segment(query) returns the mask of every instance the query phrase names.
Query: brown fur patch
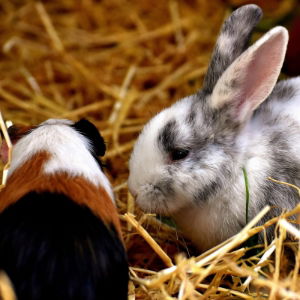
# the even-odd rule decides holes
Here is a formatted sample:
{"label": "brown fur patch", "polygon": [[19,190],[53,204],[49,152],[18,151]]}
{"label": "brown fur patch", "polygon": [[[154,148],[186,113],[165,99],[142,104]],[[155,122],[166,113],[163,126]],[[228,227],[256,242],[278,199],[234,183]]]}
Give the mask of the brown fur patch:
{"label": "brown fur patch", "polygon": [[0,213],[6,208],[31,191],[40,192],[49,191],[47,192],[60,193],[66,195],[80,205],[83,205],[89,207],[93,213],[99,217],[107,224],[113,224],[121,239],[122,239],[120,222],[114,203],[103,187],[97,187],[80,176],[72,176],[66,172],[61,172],[49,175],[43,172],[43,166],[50,157],[52,155],[44,151],[36,154],[19,168],[8,178],[6,186],[0,193]]}

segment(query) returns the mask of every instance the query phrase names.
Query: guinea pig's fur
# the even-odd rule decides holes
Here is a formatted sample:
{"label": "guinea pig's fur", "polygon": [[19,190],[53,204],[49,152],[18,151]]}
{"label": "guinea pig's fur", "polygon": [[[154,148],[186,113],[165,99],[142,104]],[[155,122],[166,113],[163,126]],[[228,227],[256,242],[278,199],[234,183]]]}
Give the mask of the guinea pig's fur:
{"label": "guinea pig's fur", "polygon": [[122,239],[119,219],[114,203],[112,190],[108,180],[102,171],[102,165],[97,156],[105,154],[105,144],[97,130],[90,122],[83,120],[76,123],[66,120],[57,120],[51,119],[19,136],[13,148],[11,165],[6,186],[0,193],[0,269],[4,270],[12,282],[19,300],[62,299],[83,299],[87,300],[112,299],[118,300],[127,299],[128,267],[126,255]]}

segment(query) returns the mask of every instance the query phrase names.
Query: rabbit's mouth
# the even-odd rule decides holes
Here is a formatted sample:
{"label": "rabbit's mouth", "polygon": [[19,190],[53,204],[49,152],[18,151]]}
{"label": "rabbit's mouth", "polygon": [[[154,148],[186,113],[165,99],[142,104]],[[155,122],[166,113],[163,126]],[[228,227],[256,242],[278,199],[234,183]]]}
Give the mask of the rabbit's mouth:
{"label": "rabbit's mouth", "polygon": [[136,194],[136,201],[139,206],[146,212],[151,213],[155,213],[160,214],[166,216],[170,215],[174,212],[176,205],[175,197],[170,196],[169,191],[165,191],[163,188],[158,185],[152,184],[145,184],[140,187],[138,192]]}

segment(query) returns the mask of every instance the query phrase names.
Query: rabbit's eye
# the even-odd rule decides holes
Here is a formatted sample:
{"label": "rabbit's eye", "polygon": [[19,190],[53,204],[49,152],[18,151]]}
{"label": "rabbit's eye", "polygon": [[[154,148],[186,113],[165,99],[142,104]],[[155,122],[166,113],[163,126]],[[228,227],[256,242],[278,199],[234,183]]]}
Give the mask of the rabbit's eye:
{"label": "rabbit's eye", "polygon": [[189,150],[185,149],[174,149],[171,153],[171,159],[174,161],[183,159],[189,154]]}

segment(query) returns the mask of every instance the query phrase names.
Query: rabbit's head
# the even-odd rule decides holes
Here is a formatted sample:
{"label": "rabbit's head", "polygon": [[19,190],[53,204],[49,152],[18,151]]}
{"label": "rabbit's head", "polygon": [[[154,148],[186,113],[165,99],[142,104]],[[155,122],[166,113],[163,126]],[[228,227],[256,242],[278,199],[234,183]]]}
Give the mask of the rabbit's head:
{"label": "rabbit's head", "polygon": [[251,33],[261,16],[261,9],[255,5],[246,5],[235,11],[226,21],[223,26],[215,48],[212,57],[208,70],[204,80],[203,89],[194,95],[184,98],[158,114],[146,124],[136,143],[129,163],[130,173],[128,184],[131,192],[136,198],[139,205],[146,211],[169,215],[177,212],[181,209],[193,205],[201,205],[217,195],[236,172],[242,172],[236,162],[240,155],[238,142],[238,136],[252,116],[254,110],[268,97],[277,81],[284,58],[288,37],[287,31],[281,27],[277,27],[271,30],[246,50]]}

